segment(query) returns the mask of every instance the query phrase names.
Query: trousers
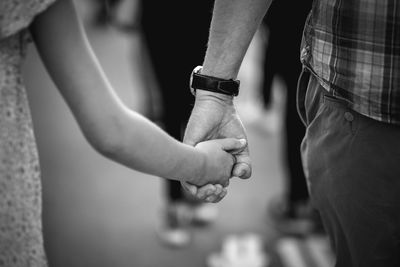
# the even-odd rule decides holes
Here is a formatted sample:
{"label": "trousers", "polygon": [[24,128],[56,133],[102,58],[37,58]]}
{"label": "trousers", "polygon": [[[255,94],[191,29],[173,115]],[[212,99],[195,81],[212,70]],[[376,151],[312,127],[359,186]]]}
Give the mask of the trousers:
{"label": "trousers", "polygon": [[311,203],[320,214],[325,229],[329,237],[332,248],[336,256],[336,267],[389,267],[400,266],[400,126],[381,122],[371,119],[356,112],[349,108],[346,101],[333,95],[320,85],[317,77],[304,68],[299,78],[297,92],[297,106],[299,115],[306,127],[306,132],[301,145],[302,162],[306,177]]}

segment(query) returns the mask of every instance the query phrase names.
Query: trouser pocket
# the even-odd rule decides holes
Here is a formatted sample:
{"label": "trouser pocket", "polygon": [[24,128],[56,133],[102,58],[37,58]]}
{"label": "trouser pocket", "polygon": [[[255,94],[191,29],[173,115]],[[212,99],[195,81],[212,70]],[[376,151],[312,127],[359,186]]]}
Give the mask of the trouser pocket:
{"label": "trouser pocket", "polygon": [[310,73],[304,66],[299,77],[297,85],[297,101],[296,99],[297,111],[299,116],[304,125],[307,126],[307,120],[305,102],[306,94],[309,81],[310,77]]}

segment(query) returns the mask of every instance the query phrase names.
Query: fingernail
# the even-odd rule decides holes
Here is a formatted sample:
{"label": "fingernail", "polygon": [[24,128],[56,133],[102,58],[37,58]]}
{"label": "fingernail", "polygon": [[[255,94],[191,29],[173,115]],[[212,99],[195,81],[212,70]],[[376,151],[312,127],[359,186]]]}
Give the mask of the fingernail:
{"label": "fingernail", "polygon": [[246,145],[247,142],[246,139],[240,139],[239,142],[240,142],[242,146]]}

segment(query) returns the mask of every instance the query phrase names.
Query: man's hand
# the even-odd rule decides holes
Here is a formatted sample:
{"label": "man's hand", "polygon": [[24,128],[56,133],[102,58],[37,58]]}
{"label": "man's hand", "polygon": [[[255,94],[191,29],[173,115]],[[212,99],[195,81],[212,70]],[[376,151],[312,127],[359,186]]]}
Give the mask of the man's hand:
{"label": "man's hand", "polygon": [[[237,113],[231,97],[220,94],[216,94],[201,90],[197,90],[196,102],[194,107],[185,132],[184,143],[194,146],[199,142],[206,140],[225,138],[230,137],[240,139],[247,139],[244,127]],[[238,177],[245,180],[251,176],[251,163],[248,146],[246,148],[238,151],[232,151],[236,160],[232,172],[232,177]],[[220,199],[220,195],[215,194],[215,190],[199,188],[183,183],[183,185],[191,194],[200,199],[204,200],[208,198],[213,199]]]}
{"label": "man's hand", "polygon": [[[196,102],[187,126],[183,142],[193,146],[200,142],[205,140],[226,138],[247,139],[244,127],[237,113],[232,100],[232,97],[219,94],[215,94],[208,92],[197,90]],[[246,179],[251,176],[251,162],[249,154],[248,145],[244,150],[236,151],[238,152],[233,151],[236,161],[232,172],[232,176]]]}

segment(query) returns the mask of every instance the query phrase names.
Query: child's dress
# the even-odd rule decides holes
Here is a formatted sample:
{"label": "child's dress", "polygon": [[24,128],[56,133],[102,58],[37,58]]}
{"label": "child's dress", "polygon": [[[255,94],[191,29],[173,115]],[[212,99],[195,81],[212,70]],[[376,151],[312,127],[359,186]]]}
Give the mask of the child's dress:
{"label": "child's dress", "polygon": [[21,266],[38,267],[47,266],[43,245],[41,214],[41,191],[40,170],[38,156],[27,97],[23,83],[21,72],[21,67],[29,38],[27,28],[35,16],[46,9],[55,0],[0,0],[0,266],[11,267]]}

